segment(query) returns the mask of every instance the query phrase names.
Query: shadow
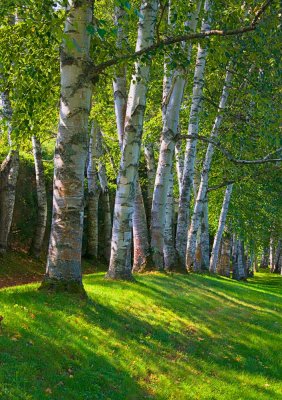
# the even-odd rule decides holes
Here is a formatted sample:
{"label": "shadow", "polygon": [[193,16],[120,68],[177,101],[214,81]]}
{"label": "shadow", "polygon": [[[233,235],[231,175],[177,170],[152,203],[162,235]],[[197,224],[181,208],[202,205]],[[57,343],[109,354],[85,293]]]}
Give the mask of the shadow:
{"label": "shadow", "polygon": [[104,274],[85,275],[84,280],[89,300],[78,300],[69,295],[38,293],[32,285],[0,291],[1,312],[4,316],[4,325],[0,342],[0,355],[2,388],[8,390],[3,399],[42,399],[49,387],[52,391],[51,399],[125,399],[154,399],[158,400],[177,399],[236,399],[241,398],[266,400],[278,398],[281,370],[277,358],[282,349],[278,338],[281,328],[281,306],[270,288],[262,289],[260,282],[244,283],[203,275],[175,275],[153,274],[136,276],[136,283],[108,281],[103,278]]}

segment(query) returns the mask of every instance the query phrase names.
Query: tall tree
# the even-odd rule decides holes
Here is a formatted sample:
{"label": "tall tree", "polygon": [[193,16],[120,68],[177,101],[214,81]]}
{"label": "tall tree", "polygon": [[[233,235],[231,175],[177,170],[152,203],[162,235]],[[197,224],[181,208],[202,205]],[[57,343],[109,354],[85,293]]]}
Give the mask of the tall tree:
{"label": "tall tree", "polygon": [[81,255],[84,209],[84,175],[87,152],[88,117],[90,112],[92,89],[92,83],[84,79],[85,69],[89,60],[90,38],[87,28],[91,23],[93,18],[93,5],[92,0],[69,0],[64,32],[64,38],[60,52],[61,82],[60,117],[54,160],[53,209],[51,231],[47,263],[46,274],[42,287],[53,289],[62,289],[83,291],[81,267]]}
{"label": "tall tree", "polygon": [[[117,188],[113,220],[113,227],[111,249],[111,257],[107,277],[113,279],[121,279],[132,280],[131,252],[132,240],[132,218],[136,189],[136,184],[140,154],[143,123],[150,69],[150,59],[143,61],[140,60],[135,63],[135,73],[132,78],[128,98],[125,122],[123,144],[123,148],[117,184]],[[136,52],[149,46],[153,43],[157,16],[158,4],[156,0],[142,1],[141,5],[136,46]]]}

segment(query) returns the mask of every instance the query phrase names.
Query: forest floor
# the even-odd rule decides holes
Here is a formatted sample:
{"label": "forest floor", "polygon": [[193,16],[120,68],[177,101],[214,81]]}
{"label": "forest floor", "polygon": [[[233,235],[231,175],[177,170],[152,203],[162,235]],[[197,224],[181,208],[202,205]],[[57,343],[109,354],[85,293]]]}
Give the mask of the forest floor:
{"label": "forest floor", "polygon": [[[206,275],[152,274],[137,276],[135,283],[116,282],[104,280],[104,273],[100,272],[84,276],[84,284],[89,297],[85,300],[66,294],[50,294],[37,291],[38,283],[0,289],[0,314],[3,318],[0,330],[0,399],[11,400],[138,400],[145,399],[168,400],[218,399],[235,400],[259,400],[282,399],[281,368],[282,345],[281,335],[282,321],[282,278],[268,273],[259,273],[247,282],[237,282],[230,279]],[[28,265],[28,256],[12,255],[10,266],[1,266],[1,278],[14,268],[17,275],[27,267],[34,279],[42,279],[35,265]]]}

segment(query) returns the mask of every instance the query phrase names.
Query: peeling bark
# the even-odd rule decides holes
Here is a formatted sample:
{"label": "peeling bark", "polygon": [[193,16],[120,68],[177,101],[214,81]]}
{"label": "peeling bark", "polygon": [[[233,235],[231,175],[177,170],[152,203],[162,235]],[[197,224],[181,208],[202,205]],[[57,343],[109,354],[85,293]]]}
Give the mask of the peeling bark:
{"label": "peeling bark", "polygon": [[[165,215],[166,198],[168,193],[170,173],[172,166],[176,140],[178,132],[179,118],[179,114],[183,96],[186,79],[186,71],[182,68],[178,68],[173,72],[169,89],[167,82],[164,84],[163,103],[163,125],[160,150],[153,197],[151,217],[151,246],[154,265],[157,270],[164,270],[164,264],[163,253],[164,239]],[[189,22],[187,23],[192,31],[195,31],[201,1],[190,16]],[[187,60],[190,61],[191,51],[191,43],[187,51]],[[167,77],[164,81],[170,81]]]}
{"label": "peeling bark", "polygon": [[[69,8],[65,24],[64,35],[68,39],[63,41],[60,57],[61,71],[61,91],[59,127],[55,150],[54,163],[53,208],[51,231],[45,281],[41,287],[62,290],[76,290],[83,293],[81,267],[81,256],[84,210],[84,174],[87,152],[88,119],[91,105],[92,86],[91,82],[84,80],[86,66],[89,60],[90,36],[86,28],[92,21],[93,15],[92,0],[68,0]],[[67,46],[68,42],[77,43],[75,46]]]}
{"label": "peeling bark", "polygon": [[175,242],[174,238],[175,234],[174,225],[174,201],[173,188],[174,182],[173,167],[170,172],[168,191],[166,202],[165,213],[164,241],[164,269],[167,271],[178,271],[179,269],[175,248]]}
{"label": "peeling bark", "polygon": [[30,252],[35,258],[39,258],[42,247],[46,229],[47,219],[47,199],[46,186],[44,172],[44,168],[42,158],[42,153],[40,140],[36,136],[32,136],[32,142],[33,152],[35,167],[36,183],[37,199],[37,218],[36,227],[31,245]]}
{"label": "peeling bark", "polygon": [[18,147],[15,147],[12,141],[12,109],[8,90],[1,93],[2,113],[8,128],[8,140],[10,148],[9,152],[6,158],[2,163],[0,169],[0,254],[4,254],[6,252],[8,244],[8,239],[12,223],[15,202],[16,194],[16,190],[19,168],[19,152]]}
{"label": "peeling bark", "polygon": [[139,181],[137,181],[136,189],[136,193],[134,202],[133,223],[134,250],[133,265],[133,272],[144,272],[149,267],[148,263],[150,263],[150,249],[148,237],[148,231],[146,215],[145,210],[141,188]]}
{"label": "peeling bark", "polygon": [[[143,129],[143,122],[150,68],[150,62],[143,62],[140,60],[135,63],[135,72],[131,82],[127,105],[125,123],[122,155],[117,183],[117,188],[113,221],[113,227],[111,247],[111,258],[107,277],[113,279],[121,279],[132,280],[131,250],[132,242],[132,217],[135,197],[138,168],[140,156],[141,140]],[[140,13],[138,32],[136,51],[149,46],[153,43],[158,5],[156,0],[142,1]]]}

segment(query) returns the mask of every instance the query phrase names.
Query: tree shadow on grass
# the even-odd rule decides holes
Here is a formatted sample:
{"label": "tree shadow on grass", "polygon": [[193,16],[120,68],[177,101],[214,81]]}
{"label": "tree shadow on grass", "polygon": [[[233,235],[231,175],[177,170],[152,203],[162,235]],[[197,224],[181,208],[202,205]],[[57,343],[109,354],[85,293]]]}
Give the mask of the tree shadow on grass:
{"label": "tree shadow on grass", "polygon": [[[279,380],[281,374],[269,354],[274,358],[274,349],[272,345],[275,341],[277,333],[263,324],[264,318],[253,314],[253,302],[238,303],[238,298],[232,296],[232,288],[227,300],[221,293],[229,288],[230,283],[211,281],[208,287],[204,278],[192,277],[150,275],[138,277],[136,284],[106,281],[97,274],[85,279],[92,300],[85,301],[74,299],[68,295],[51,295],[35,292],[33,287],[26,287],[25,291],[9,290],[1,293],[4,310],[14,304],[15,319],[7,320],[3,335],[0,339],[4,350],[1,354],[5,388],[13,386],[27,395],[32,394],[32,399],[39,399],[48,387],[52,390],[52,399],[147,399],[167,400],[172,392],[175,399],[193,399],[198,397],[197,387],[210,391],[215,387],[230,387],[237,381],[237,398],[244,393],[244,374],[263,377],[272,380]],[[264,387],[253,382],[254,395],[248,392],[247,398],[274,399],[277,394],[271,387]],[[272,325],[275,321],[273,315],[266,315]],[[249,288],[239,287],[245,297]],[[16,341],[11,340],[17,332],[21,335]],[[236,282],[230,286],[237,289]],[[219,398],[226,398],[223,392]]]}

